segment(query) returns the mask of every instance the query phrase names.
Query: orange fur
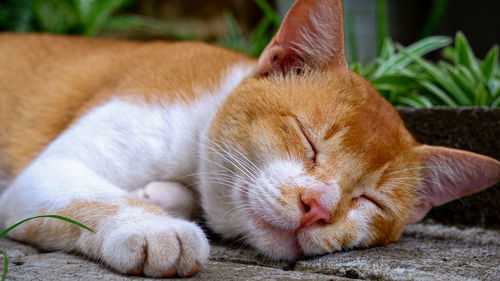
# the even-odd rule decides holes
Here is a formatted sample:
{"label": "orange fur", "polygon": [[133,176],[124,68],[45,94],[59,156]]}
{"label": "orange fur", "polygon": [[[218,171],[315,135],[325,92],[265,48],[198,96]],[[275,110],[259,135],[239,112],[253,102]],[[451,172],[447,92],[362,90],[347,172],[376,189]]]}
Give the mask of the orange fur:
{"label": "orange fur", "polygon": [[[298,0],[287,15],[281,28],[257,61],[224,49],[199,43],[145,43],[44,35],[0,34],[0,165],[10,177],[16,177],[48,145],[65,130],[92,109],[116,97],[131,103],[151,105],[163,104],[162,118],[173,118],[157,122],[179,127],[165,135],[146,131],[137,146],[120,143],[120,149],[130,150],[131,157],[121,159],[120,151],[112,161],[133,162],[160,142],[161,149],[151,151],[164,157],[144,157],[142,164],[112,167],[101,175],[77,161],[57,162],[83,133],[78,130],[51,158],[39,160],[24,180],[13,185],[10,196],[15,199],[6,210],[12,213],[15,205],[31,196],[24,196],[24,185],[36,185],[35,193],[58,195],[67,186],[57,186],[50,192],[41,192],[47,185],[32,183],[47,166],[55,170],[68,165],[74,170],[61,185],[87,177],[96,177],[106,191],[100,190],[103,202],[66,199],[67,206],[55,211],[98,229],[96,237],[82,236],[79,228],[63,226],[62,222],[45,220],[32,223],[14,231],[18,238],[50,248],[69,248],[73,242],[88,246],[80,249],[86,255],[100,257],[122,272],[152,276],[193,275],[208,258],[208,243],[201,230],[193,224],[170,217],[158,207],[120,193],[119,180],[130,176],[128,170],[144,166],[135,176],[148,175],[145,181],[150,180],[196,177],[207,222],[212,229],[228,238],[242,235],[265,254],[276,259],[292,259],[302,254],[315,255],[345,248],[381,245],[397,240],[406,224],[422,218],[431,207],[488,187],[500,179],[500,161],[467,152],[418,144],[406,129],[396,110],[365,79],[348,69],[343,46],[342,4],[340,0]],[[230,69],[238,65],[255,66],[252,74],[226,93],[224,100],[206,107],[195,122],[206,121],[206,126],[187,129],[183,121],[200,108],[187,106],[173,109],[176,104],[188,105],[195,104],[217,88]],[[91,166],[103,159],[115,139],[111,139],[108,147],[87,164]],[[154,169],[172,160],[168,169],[181,170],[164,177],[165,169]],[[165,142],[175,142],[179,136],[183,145],[162,149]],[[93,144],[82,153],[91,153],[103,143]],[[76,190],[92,195],[91,185]],[[58,184],[57,180],[45,179],[47,184]],[[134,228],[129,231],[122,223],[132,224]],[[102,119],[93,120],[90,126],[96,126]],[[125,127],[128,119],[117,120]],[[136,131],[123,129],[133,137]],[[38,205],[45,206],[52,201],[43,201]],[[106,180],[118,182],[108,186]],[[152,131],[164,131],[153,126]],[[95,136],[91,132],[85,141]]]}
{"label": "orange fur", "polygon": [[76,120],[92,108],[103,103],[114,96],[121,96],[133,102],[145,102],[149,103],[178,100],[188,102],[196,97],[199,93],[198,89],[210,89],[216,86],[227,67],[236,62],[250,64],[255,63],[243,55],[201,43],[171,43],[159,42],[141,43],[126,41],[57,36],[41,34],[13,34],[5,33],[0,35],[0,78],[5,82],[0,83],[0,159],[11,176],[17,175],[56,137]]}

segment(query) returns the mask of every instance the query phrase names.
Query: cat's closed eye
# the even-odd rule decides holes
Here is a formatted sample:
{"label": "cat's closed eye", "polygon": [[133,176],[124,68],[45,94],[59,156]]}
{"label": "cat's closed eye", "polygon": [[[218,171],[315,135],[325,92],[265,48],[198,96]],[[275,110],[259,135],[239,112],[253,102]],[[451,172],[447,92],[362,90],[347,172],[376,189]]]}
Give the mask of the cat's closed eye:
{"label": "cat's closed eye", "polygon": [[311,136],[309,135],[308,134],[303,123],[298,118],[294,116],[293,119],[294,123],[294,127],[302,137],[303,143],[307,152],[306,155],[306,161],[310,162],[310,166],[314,168],[317,164],[317,156],[318,152],[316,147],[312,140]]}
{"label": "cat's closed eye", "polygon": [[374,197],[364,194],[361,195],[356,197],[355,196],[352,200],[355,205],[355,208],[364,207],[371,207],[371,206],[375,207],[381,211],[384,211],[385,209],[384,207],[378,200],[374,199]]}

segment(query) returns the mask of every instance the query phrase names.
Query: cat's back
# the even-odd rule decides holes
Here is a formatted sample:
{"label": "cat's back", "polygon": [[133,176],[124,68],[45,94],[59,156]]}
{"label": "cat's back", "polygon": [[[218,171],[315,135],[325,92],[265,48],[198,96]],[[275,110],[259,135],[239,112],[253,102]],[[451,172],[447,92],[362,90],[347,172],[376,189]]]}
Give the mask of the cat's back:
{"label": "cat's back", "polygon": [[0,163],[17,173],[49,143],[75,121],[92,109],[116,97],[133,102],[143,103],[170,102],[181,99],[187,102],[217,86],[230,67],[239,64],[253,64],[252,60],[240,54],[203,43],[187,42],[170,43],[166,42],[138,42],[40,34],[22,34],[2,33],[0,37]]}

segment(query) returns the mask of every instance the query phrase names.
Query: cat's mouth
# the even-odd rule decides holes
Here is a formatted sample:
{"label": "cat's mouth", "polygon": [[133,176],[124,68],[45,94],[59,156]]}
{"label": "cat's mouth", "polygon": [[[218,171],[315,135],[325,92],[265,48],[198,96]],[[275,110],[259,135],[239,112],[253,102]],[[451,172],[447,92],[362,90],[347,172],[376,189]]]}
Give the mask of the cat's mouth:
{"label": "cat's mouth", "polygon": [[292,229],[285,229],[268,222],[260,217],[254,214],[253,222],[257,229],[264,233],[264,237],[272,248],[273,249],[269,248],[268,251],[277,252],[276,254],[270,253],[273,258],[285,259],[287,260],[296,258],[303,255],[303,250],[299,243],[298,237],[298,233],[302,228]]}

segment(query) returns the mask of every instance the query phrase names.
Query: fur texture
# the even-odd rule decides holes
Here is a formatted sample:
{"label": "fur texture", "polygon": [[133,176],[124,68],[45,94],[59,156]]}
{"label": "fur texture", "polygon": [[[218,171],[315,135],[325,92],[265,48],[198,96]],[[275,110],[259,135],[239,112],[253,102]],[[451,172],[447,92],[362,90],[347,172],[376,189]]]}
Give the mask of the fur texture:
{"label": "fur texture", "polygon": [[198,218],[200,209],[208,227],[225,238],[241,238],[271,259],[294,259],[302,255],[316,255],[347,248],[383,245],[397,240],[405,225],[422,218],[431,207],[483,189],[500,180],[500,163],[493,159],[468,152],[418,144],[409,133],[395,110],[366,80],[348,70],[343,44],[342,6],[340,0],[299,0],[292,7],[277,34],[257,61],[227,50],[198,43],[142,43],[45,35],[0,34],[0,183],[8,187],[0,198],[0,227],[5,228],[26,217],[44,214],[58,214],[77,220],[97,231],[92,233],[56,220],[44,219],[30,221],[9,233],[9,237],[50,249],[75,251],[100,261],[123,273],[156,277],[194,275],[208,259],[209,245],[201,227],[185,218]]}

